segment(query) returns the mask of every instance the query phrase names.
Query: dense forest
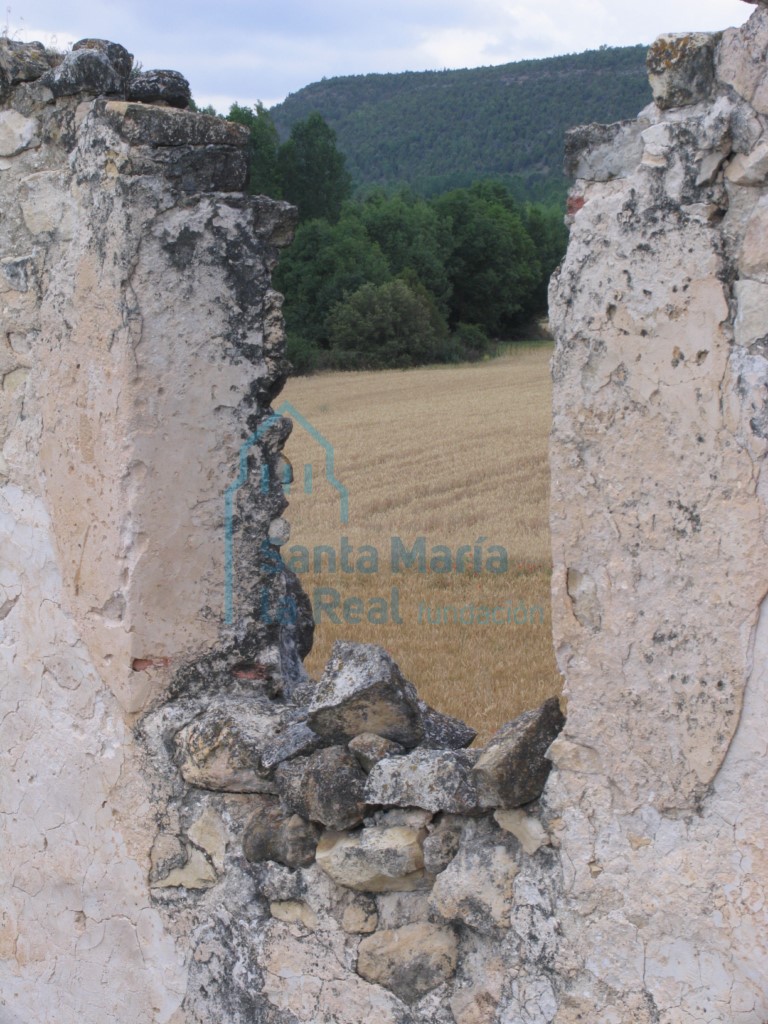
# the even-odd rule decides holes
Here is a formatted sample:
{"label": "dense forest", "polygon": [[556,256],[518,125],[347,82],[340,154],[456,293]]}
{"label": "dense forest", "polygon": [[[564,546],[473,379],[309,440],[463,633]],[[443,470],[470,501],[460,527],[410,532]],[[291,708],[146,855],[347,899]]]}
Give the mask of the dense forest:
{"label": "dense forest", "polygon": [[651,100],[645,67],[645,46],[593,50],[584,53],[476,69],[351,76],[326,79],[303,88],[270,111],[281,138],[286,140],[293,125],[318,111],[334,131],[356,188],[407,185],[422,196],[434,195],[490,177],[503,181],[520,201],[549,202],[558,200],[565,190],[562,169],[563,139],[566,128],[594,121],[605,123],[633,116]]}
{"label": "dense forest", "polygon": [[272,110],[234,104],[227,117],[249,127],[251,152],[250,191],[288,200],[298,206],[300,221],[293,245],[283,254],[273,280],[284,296],[289,356],[298,374],[320,369],[373,369],[478,359],[494,353],[501,342],[519,338],[546,309],[547,281],[564,253],[567,237],[563,219],[566,184],[562,171],[564,131],[572,125],[594,120],[607,122],[636,114],[650,99],[644,64],[645,49],[637,46],[472,70],[360,76],[327,80],[303,89]]}
{"label": "dense forest", "polygon": [[375,192],[363,200],[343,203],[338,220],[314,219],[300,223],[293,246],[282,257],[274,282],[284,294],[289,357],[298,373],[326,367],[342,369],[404,367],[427,363],[467,361],[495,353],[500,339],[511,339],[545,309],[547,280],[563,254],[566,239],[561,209],[530,205],[520,208],[503,184],[487,181],[428,200],[407,191],[391,194]]}

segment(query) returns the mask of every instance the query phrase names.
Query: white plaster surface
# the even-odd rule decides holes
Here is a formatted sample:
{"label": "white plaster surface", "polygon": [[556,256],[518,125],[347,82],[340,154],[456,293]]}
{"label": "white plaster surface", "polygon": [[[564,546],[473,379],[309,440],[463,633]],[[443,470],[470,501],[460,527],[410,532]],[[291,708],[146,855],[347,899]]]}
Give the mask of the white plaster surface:
{"label": "white plaster surface", "polygon": [[[768,377],[763,296],[768,239],[758,176],[727,175],[732,124],[755,116],[737,106],[719,127],[696,108],[675,110],[645,133],[646,157],[619,183],[577,182],[586,204],[574,215],[569,253],[552,287],[552,314],[557,339],[552,447],[553,617],[557,658],[566,680],[569,720],[551,750],[556,766],[547,791],[565,876],[557,913],[561,924],[559,1024],[581,1021],[762,1024],[768,1017],[768,766],[766,741],[768,560],[765,491],[765,383]],[[762,93],[757,70],[768,14],[760,7],[745,28],[724,37],[720,66],[746,99]],[[698,169],[708,150],[727,155],[718,176],[702,176]]]}
{"label": "white plaster surface", "polygon": [[[242,401],[267,364],[238,357],[232,329],[233,285],[224,248],[244,238],[243,259],[258,250],[259,216],[242,195],[181,193],[158,171],[133,176],[116,168],[134,154],[96,101],[78,105],[77,96],[51,103],[49,94],[33,112],[0,111],[3,205],[0,233],[0,844],[0,1023],[9,1024],[177,1024],[188,1019],[181,1007],[188,988],[189,947],[163,916],[149,890],[150,853],[173,779],[154,776],[132,732],[139,713],[162,692],[178,665],[210,650],[221,633],[224,601],[224,492],[236,475],[239,448],[248,432]],[[213,882],[223,859],[222,837],[212,844],[210,824],[199,825],[185,879],[195,872]],[[266,255],[249,269],[258,289],[267,280]],[[262,346],[260,330],[244,341]],[[256,307],[252,319],[275,311]]]}
{"label": "white plaster surface", "polygon": [[134,1020],[149,1024],[172,1021],[185,993],[184,956],[163,926],[158,911],[151,906],[147,886],[147,838],[153,815],[150,797],[130,734],[115,698],[98,676],[71,617],[64,611],[60,573],[51,540],[51,521],[40,499],[9,483],[0,492],[0,589],[6,611],[0,622],[0,748],[3,753],[3,784],[0,790],[0,836],[3,882],[0,910],[0,1021],[124,1021],[127,1001]]}

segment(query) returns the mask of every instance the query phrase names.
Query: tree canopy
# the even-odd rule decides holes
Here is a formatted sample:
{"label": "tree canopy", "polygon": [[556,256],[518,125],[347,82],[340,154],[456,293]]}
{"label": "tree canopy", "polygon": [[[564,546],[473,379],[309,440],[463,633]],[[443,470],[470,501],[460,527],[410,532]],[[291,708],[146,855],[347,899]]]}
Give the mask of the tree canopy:
{"label": "tree canopy", "polygon": [[299,226],[293,244],[283,256],[274,276],[276,286],[286,295],[285,315],[292,329],[320,348],[329,348],[327,318],[334,305],[366,283],[381,284],[391,277],[388,263],[378,244],[370,239],[360,221],[353,215],[344,215],[335,225],[324,219],[311,220]]}
{"label": "tree canopy", "polygon": [[396,190],[372,189],[358,199],[350,200],[351,182],[331,128],[316,111],[293,126],[290,137],[281,145],[269,112],[258,102],[251,109],[234,103],[228,117],[249,128],[251,157],[250,191],[280,197],[298,205],[300,221],[292,246],[284,253],[274,275],[275,286],[283,292],[289,356],[297,373],[320,368],[383,368],[481,358],[493,352],[500,341],[513,339],[533,317],[545,312],[547,281],[565,249],[562,205],[521,203],[508,182],[487,179],[425,199],[404,186]]}
{"label": "tree canopy", "polygon": [[[499,340],[515,338],[532,315],[544,313],[541,303],[557,242],[563,240],[561,209],[520,207],[506,187],[497,183],[479,183],[469,189],[456,190],[430,201],[405,192],[389,195],[379,191],[363,201],[347,201],[336,224],[319,218],[300,224],[293,244],[283,255],[274,276],[275,285],[284,293],[290,359],[301,373],[319,367],[374,368],[479,358],[491,351]],[[538,236],[536,242],[528,231],[528,223]]]}
{"label": "tree canopy", "polygon": [[246,126],[250,131],[249,153],[250,161],[249,191],[254,194],[263,194],[280,199],[283,190],[278,168],[278,152],[280,145],[279,135],[273,120],[261,102],[257,101],[253,107],[248,107],[235,103],[229,109],[228,120]]}
{"label": "tree canopy", "polygon": [[437,213],[450,227],[451,242],[446,264],[451,289],[450,322],[453,327],[458,323],[476,324],[492,336],[507,336],[519,320],[541,275],[541,268],[534,244],[527,232],[508,192],[500,185],[481,183],[469,189],[455,190],[437,199],[434,204]]}
{"label": "tree canopy", "polygon": [[283,197],[297,206],[302,220],[322,218],[335,222],[340,215],[342,204],[352,191],[351,178],[346,170],[345,159],[337,149],[335,134],[319,113],[311,113],[307,119],[294,124],[289,139],[280,148],[277,155],[277,169]]}
{"label": "tree canopy", "polygon": [[434,318],[432,306],[427,293],[410,287],[403,279],[395,278],[380,284],[366,283],[332,307],[327,320],[332,362],[345,368],[363,367],[372,368],[404,367],[438,361],[443,357],[447,331],[439,318]]}

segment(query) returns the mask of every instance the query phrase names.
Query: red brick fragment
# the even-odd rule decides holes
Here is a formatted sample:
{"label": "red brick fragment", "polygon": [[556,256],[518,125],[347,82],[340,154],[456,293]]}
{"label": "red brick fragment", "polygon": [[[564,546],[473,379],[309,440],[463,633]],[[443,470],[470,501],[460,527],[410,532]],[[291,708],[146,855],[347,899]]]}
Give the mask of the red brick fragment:
{"label": "red brick fragment", "polygon": [[172,660],[167,657],[151,657],[149,658],[137,658],[132,661],[132,670],[137,672],[140,671],[146,671],[155,668],[168,668]]}

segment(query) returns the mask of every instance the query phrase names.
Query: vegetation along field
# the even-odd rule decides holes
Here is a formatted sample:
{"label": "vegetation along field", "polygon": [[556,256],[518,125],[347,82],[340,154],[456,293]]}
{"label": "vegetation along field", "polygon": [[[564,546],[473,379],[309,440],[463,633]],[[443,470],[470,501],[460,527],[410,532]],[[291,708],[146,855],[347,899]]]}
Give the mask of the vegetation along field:
{"label": "vegetation along field", "polygon": [[270,112],[261,103],[232,105],[227,117],[248,128],[250,139],[249,191],[287,200],[298,207],[299,223],[293,243],[283,254],[274,276],[275,287],[284,294],[289,358],[297,375],[325,369],[368,370],[471,361],[495,354],[500,343],[528,337],[537,318],[546,314],[547,279],[564,254],[567,237],[563,222],[566,181],[562,174],[564,132],[574,124],[632,116],[650,99],[643,47],[638,45],[470,70],[341,77],[307,86]]}
{"label": "vegetation along field", "polygon": [[[561,691],[552,649],[549,593],[551,566],[548,526],[548,435],[550,424],[549,344],[512,345],[502,357],[473,364],[365,372],[328,373],[291,379],[276,405],[294,418],[295,426],[285,450],[294,470],[288,513],[293,532],[282,556],[298,573],[315,606],[315,646],[306,662],[311,675],[319,676],[335,639],[378,643],[388,649],[428,702],[471,723],[484,737],[522,711]],[[324,440],[331,444],[338,490],[328,481]],[[345,488],[349,520],[343,524]]]}

